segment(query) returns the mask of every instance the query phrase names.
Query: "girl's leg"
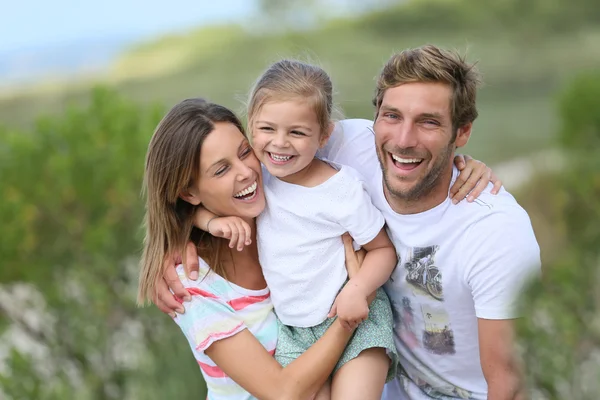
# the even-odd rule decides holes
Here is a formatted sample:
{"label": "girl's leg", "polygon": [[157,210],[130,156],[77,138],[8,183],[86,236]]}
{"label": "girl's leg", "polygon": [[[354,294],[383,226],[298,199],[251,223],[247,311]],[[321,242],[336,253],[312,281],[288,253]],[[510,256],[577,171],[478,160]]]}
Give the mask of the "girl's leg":
{"label": "girl's leg", "polygon": [[363,351],[355,358],[343,365],[333,376],[331,388],[331,400],[380,400],[390,364],[390,358],[388,357],[384,348],[371,348]]}

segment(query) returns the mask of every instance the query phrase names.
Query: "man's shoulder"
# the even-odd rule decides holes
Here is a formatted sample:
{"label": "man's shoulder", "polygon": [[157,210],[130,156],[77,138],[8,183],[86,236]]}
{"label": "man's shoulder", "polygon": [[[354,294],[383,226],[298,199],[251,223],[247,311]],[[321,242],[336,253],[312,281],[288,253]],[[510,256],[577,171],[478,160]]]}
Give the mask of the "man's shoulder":
{"label": "man's shoulder", "polygon": [[534,255],[539,253],[539,249],[531,221],[527,212],[510,193],[503,189],[496,195],[491,194],[488,189],[480,195],[480,197],[471,203],[464,201],[460,203],[465,224],[464,229],[465,245],[463,249],[469,253],[477,254],[481,251],[490,252],[517,251]]}
{"label": "man's shoulder", "polygon": [[457,208],[461,211],[467,214],[472,214],[474,223],[477,222],[485,224],[489,220],[496,220],[502,218],[506,218],[512,220],[518,220],[529,221],[529,216],[525,210],[509,192],[502,188],[499,193],[495,195],[491,193],[492,184],[489,184],[487,188],[481,193],[479,197],[472,202],[464,200],[459,203]]}

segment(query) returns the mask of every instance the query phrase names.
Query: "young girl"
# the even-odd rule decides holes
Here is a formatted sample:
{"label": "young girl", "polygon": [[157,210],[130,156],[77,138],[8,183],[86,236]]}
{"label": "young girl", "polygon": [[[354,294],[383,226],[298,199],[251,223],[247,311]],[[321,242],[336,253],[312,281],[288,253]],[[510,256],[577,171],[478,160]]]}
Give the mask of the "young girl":
{"label": "young girl", "polygon": [[[339,322],[334,323],[309,351],[283,369],[272,356],[277,340],[278,328],[269,294],[258,260],[256,246],[251,244],[239,252],[228,252],[226,240],[203,234],[192,226],[195,209],[200,203],[216,214],[237,216],[254,230],[254,218],[263,211],[265,204],[262,186],[261,167],[243,133],[242,124],[229,109],[198,99],[189,99],[175,106],[161,121],[152,138],[147,152],[144,187],[147,194],[144,251],[141,266],[138,300],[142,303],[157,295],[157,284],[163,273],[162,262],[167,251],[177,251],[183,248],[191,234],[200,255],[200,279],[193,281],[185,279],[180,266],[181,279],[191,297],[186,313],[175,319],[185,335],[206,380],[209,400],[290,399],[305,399],[315,394],[331,373],[351,335]],[[241,200],[233,194],[245,192],[248,187],[254,187],[252,197]],[[350,242],[346,245],[348,262],[357,264]]]}
{"label": "young girl", "polygon": [[[296,359],[321,337],[337,316],[346,328],[358,328],[335,368],[330,387],[325,386],[319,396],[325,398],[346,399],[380,399],[384,383],[395,376],[397,356],[394,344],[391,307],[381,287],[389,278],[397,260],[394,248],[383,228],[385,222],[380,212],[372,203],[359,174],[349,167],[316,158],[317,150],[325,145],[333,129],[332,114],[333,108],[331,79],[321,68],[295,61],[283,60],[272,65],[258,81],[250,96],[248,119],[249,131],[255,154],[264,165],[263,182],[267,206],[257,220],[257,235],[259,258],[280,325],[276,358],[284,367]],[[344,249],[340,236],[348,231],[353,239],[368,252],[358,274],[349,280],[344,265]],[[205,214],[198,218],[198,225],[219,232],[228,221],[210,218]],[[254,186],[249,186],[235,195],[241,199],[250,199],[257,194]],[[367,297],[377,290],[377,295],[369,309]]]}

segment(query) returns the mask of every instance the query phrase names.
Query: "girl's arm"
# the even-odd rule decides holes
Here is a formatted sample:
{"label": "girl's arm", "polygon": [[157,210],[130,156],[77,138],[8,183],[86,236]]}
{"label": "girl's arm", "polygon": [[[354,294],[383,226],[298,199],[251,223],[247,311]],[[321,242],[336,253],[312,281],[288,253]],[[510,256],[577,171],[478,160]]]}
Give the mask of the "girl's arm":
{"label": "girl's arm", "polygon": [[229,247],[235,248],[239,251],[243,250],[243,247],[251,244],[251,228],[244,220],[238,217],[219,217],[201,206],[197,208],[194,217],[194,224],[197,228],[207,232],[216,237],[224,238],[230,240]]}
{"label": "girl's arm", "polygon": [[351,277],[338,296],[335,301],[329,316],[333,316],[337,314],[345,328],[350,329],[354,328],[361,322],[367,318],[369,310],[367,303],[367,297],[374,292],[386,282],[392,274],[397,262],[397,258],[395,249],[384,228],[382,228],[376,237],[371,241],[362,247],[367,251],[361,267],[354,277]]}

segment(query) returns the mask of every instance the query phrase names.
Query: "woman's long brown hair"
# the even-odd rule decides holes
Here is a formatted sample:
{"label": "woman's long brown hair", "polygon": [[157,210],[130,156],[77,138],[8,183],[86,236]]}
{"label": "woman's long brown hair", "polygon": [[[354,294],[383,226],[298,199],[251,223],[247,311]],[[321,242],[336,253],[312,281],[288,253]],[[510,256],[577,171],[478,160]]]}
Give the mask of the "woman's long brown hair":
{"label": "woman's long brown hair", "polygon": [[216,122],[227,122],[233,124],[244,134],[243,127],[239,119],[227,108],[198,98],[185,100],[173,107],[161,121],[153,135],[148,148],[146,159],[143,192],[146,196],[145,231],[144,248],[142,256],[137,301],[141,305],[156,297],[156,284],[164,276],[163,264],[167,254],[177,251],[183,254],[186,243],[191,239],[198,246],[198,253],[211,267],[216,273],[225,276],[221,258],[224,241],[203,232],[193,226],[193,217],[196,207],[180,198],[180,194],[184,192],[198,179],[201,147],[205,139],[214,129]]}

